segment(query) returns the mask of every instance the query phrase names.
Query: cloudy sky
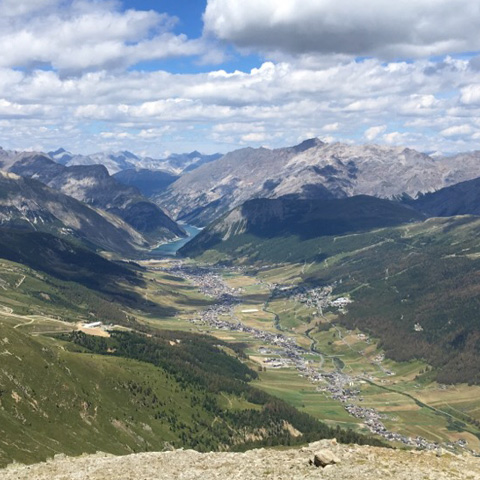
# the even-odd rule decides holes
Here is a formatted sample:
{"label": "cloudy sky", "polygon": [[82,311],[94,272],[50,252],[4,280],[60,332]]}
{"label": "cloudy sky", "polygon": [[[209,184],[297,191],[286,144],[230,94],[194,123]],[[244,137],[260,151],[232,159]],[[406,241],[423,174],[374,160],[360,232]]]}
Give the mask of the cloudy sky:
{"label": "cloudy sky", "polygon": [[196,149],[206,153],[229,151],[244,146],[288,146],[315,135],[326,141],[404,145],[424,151],[450,153],[480,148],[480,2],[469,0],[297,0],[105,0],[0,0],[0,145],[8,149],[52,150],[61,146],[76,153],[124,149],[161,158],[166,152],[184,152]]}

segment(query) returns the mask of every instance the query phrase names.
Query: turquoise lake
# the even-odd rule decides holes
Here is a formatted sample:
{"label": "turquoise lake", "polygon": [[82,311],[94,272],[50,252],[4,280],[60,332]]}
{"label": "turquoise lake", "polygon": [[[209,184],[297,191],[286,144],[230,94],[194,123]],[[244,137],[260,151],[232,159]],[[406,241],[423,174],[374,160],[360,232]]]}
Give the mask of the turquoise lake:
{"label": "turquoise lake", "polygon": [[191,225],[185,224],[181,224],[181,227],[188,233],[188,237],[184,238],[171,242],[166,243],[161,245],[157,248],[151,252],[159,255],[174,256],[178,253],[176,252],[189,241],[201,232],[201,229]]}

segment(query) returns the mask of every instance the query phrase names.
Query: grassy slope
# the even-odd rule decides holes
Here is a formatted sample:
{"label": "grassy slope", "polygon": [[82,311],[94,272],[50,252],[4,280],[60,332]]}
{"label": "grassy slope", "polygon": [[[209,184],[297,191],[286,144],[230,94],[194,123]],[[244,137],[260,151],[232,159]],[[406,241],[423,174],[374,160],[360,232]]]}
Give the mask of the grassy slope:
{"label": "grassy slope", "polygon": [[[127,323],[127,316],[122,310],[121,305],[114,304],[104,296],[86,287],[73,282],[61,280],[46,274],[33,270],[26,266],[9,261],[0,259],[0,313],[9,312],[14,316],[10,317],[16,324],[30,322],[30,318],[21,318],[25,316],[47,317],[62,320],[66,322],[101,320],[107,323]],[[38,321],[31,328],[35,331]],[[51,328],[53,322],[47,322]]]}
{"label": "grassy slope", "polygon": [[[157,398],[188,423],[192,424],[192,415],[196,414],[197,422],[212,422],[214,418],[199,407],[193,408],[190,404],[192,392],[179,392],[179,384],[154,366],[130,360],[72,353],[66,350],[62,343],[43,337],[31,337],[27,333],[66,331],[72,328],[68,322],[102,320],[106,323],[128,323],[128,318],[121,306],[108,300],[104,295],[75,282],[63,280],[7,260],[0,260],[0,439],[0,465],[13,460],[25,462],[38,461],[59,452],[74,454],[104,450],[116,453],[126,453],[150,448],[161,449],[164,441],[178,441],[178,435],[173,433],[165,420],[155,421],[154,405],[144,406],[152,392],[147,395],[138,393],[150,389]],[[54,262],[49,266],[49,271],[76,274],[70,264]],[[85,279],[85,272],[94,275],[87,263],[77,275]],[[123,268],[108,263],[116,271],[124,272]],[[106,280],[111,278],[106,275],[96,278]],[[11,248],[22,248],[17,244]]]}
{"label": "grassy slope", "polygon": [[1,228],[0,233],[0,257],[9,260],[26,265],[34,269],[39,270],[63,280],[74,281],[101,290],[114,276],[118,278],[123,277],[127,280],[135,281],[135,274],[125,267],[107,260],[88,249],[56,236],[46,233],[7,229]]}
{"label": "grassy slope", "polygon": [[[343,280],[337,289],[337,293],[349,293],[355,303],[341,321],[350,328],[359,327],[371,332],[382,340],[386,353],[396,360],[407,360],[411,358],[425,358],[428,362],[441,369],[437,375],[438,380],[446,383],[455,382],[480,383],[480,330],[478,322],[478,313],[480,306],[480,265],[478,237],[480,222],[477,218],[458,218],[445,220],[432,220],[419,225],[378,233],[385,238],[370,247],[343,254],[321,265],[317,272],[306,278],[307,282]],[[422,331],[415,331],[415,324],[421,325]]]}
{"label": "grassy slope", "polygon": [[201,422],[211,423],[215,417],[199,407],[191,407],[193,391],[180,389],[178,383],[161,370],[147,364],[125,359],[92,355],[83,355],[65,350],[61,344],[43,338],[33,339],[10,327],[0,324],[0,348],[2,356],[2,367],[0,375],[1,394],[0,427],[0,465],[12,460],[24,462],[38,461],[56,453],[79,454],[83,452],[94,452],[99,449],[119,454],[150,449],[161,449],[166,441],[178,441],[178,434],[172,431],[170,418],[154,419],[160,409],[180,421],[193,423],[194,415],[198,426]]}
{"label": "grassy slope", "polygon": [[[76,352],[63,341],[35,335],[69,330],[72,321],[98,319],[108,323],[128,323],[128,318],[119,305],[110,302],[107,297],[75,282],[62,280],[53,276],[7,260],[0,261],[0,465],[15,460],[23,462],[37,461],[57,453],[77,454],[102,450],[115,453],[162,449],[165,443],[202,449],[215,449],[222,445],[253,445],[258,441],[272,444],[288,441],[289,435],[283,423],[284,418],[302,432],[306,420],[309,433],[318,439],[326,433],[312,418],[305,420],[295,410],[285,406],[272,423],[270,410],[260,410],[268,398],[255,405],[247,401],[245,395],[222,390],[213,394],[215,402],[210,401],[204,387],[190,380],[181,382],[173,373],[148,363],[137,361],[128,348],[121,356],[97,355]],[[170,285],[177,285],[179,279],[168,277],[165,285],[147,276],[145,280],[154,301],[161,301]],[[190,288],[181,284],[179,290],[170,294],[169,300],[192,309]],[[152,317],[172,313],[170,308],[149,309]],[[174,358],[177,347],[167,342],[165,358]],[[50,267],[56,275],[60,264],[62,272],[67,267],[54,261]],[[199,297],[195,302],[197,308],[210,303]],[[183,365],[184,371],[191,371],[189,365]],[[338,436],[337,432],[329,432],[329,436]],[[135,283],[137,291],[142,286]]]}
{"label": "grassy slope", "polygon": [[191,334],[170,332],[164,336],[152,338],[125,334],[117,338],[128,340],[122,345],[111,338],[118,350],[113,355],[106,352],[110,341],[82,335],[87,344],[103,351],[103,355],[95,355],[84,348],[58,339],[30,336],[0,318],[0,356],[2,360],[0,375],[0,467],[13,460],[28,463],[41,460],[60,452],[73,455],[100,450],[119,454],[149,450],[161,450],[168,443],[177,447],[189,447],[207,451],[225,448],[240,449],[261,444],[274,445],[302,441],[289,433],[289,425],[305,434],[307,440],[336,436],[339,440],[361,442],[363,437],[331,429],[282,402],[248,386],[244,381],[255,373],[214,345],[218,340]]}
{"label": "grassy slope", "polygon": [[[60,310],[59,315],[74,316],[79,313],[87,315],[92,314],[106,320],[112,319],[118,321],[127,317],[121,311],[128,307],[140,310],[149,310],[152,314],[173,315],[175,311],[148,300],[140,292],[146,285],[142,270],[137,265],[109,261],[93,252],[66,240],[46,233],[18,231],[7,229],[0,229],[0,258],[16,263],[16,268],[22,268],[19,264],[26,265],[23,273],[29,281],[21,284],[23,292],[33,278],[44,280],[41,285],[37,282],[23,297],[24,306],[41,303],[50,310]],[[0,290],[0,296],[16,296],[15,279]],[[44,294],[51,296],[50,301]]]}

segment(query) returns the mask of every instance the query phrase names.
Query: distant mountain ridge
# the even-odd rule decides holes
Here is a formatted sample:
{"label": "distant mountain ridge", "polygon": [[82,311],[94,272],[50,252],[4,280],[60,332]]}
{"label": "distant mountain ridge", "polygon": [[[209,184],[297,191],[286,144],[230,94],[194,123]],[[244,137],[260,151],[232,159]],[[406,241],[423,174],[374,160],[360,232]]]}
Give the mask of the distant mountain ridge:
{"label": "distant mountain ridge", "polygon": [[211,224],[181,249],[180,254],[188,256],[199,256],[209,249],[229,252],[236,257],[235,248],[247,256],[257,251],[259,245],[268,240],[278,240],[279,258],[298,257],[298,261],[303,261],[303,251],[293,252],[289,243],[281,252],[281,238],[295,238],[298,245],[303,241],[326,236],[340,235],[423,220],[424,216],[411,208],[394,201],[361,195],[339,199],[301,199],[286,197],[274,199],[253,199],[234,209]]}
{"label": "distant mountain ridge", "polygon": [[48,156],[56,162],[66,166],[85,165],[104,165],[112,175],[125,170],[133,169],[162,170],[174,175],[178,175],[185,171],[192,171],[200,166],[220,158],[222,154],[205,155],[197,151],[181,154],[172,154],[165,158],[155,159],[150,157],[140,156],[128,151],[112,152],[100,152],[88,155],[74,154],[62,148],[48,152]]}
{"label": "distant mountain ridge", "polygon": [[183,175],[168,187],[167,191],[155,198],[156,203],[165,207],[174,217],[203,227],[229,210],[253,198],[277,198],[285,196],[293,196],[297,198],[340,198],[357,195],[367,195],[385,198],[397,198],[407,195],[414,198],[421,193],[432,192],[455,183],[477,177],[479,172],[477,166],[480,160],[480,151],[468,155],[468,163],[461,156],[433,158],[409,148],[372,145],[349,145],[340,143],[326,144],[317,139],[310,139],[296,146],[271,150],[266,148],[245,148],[231,152],[216,160]]}
{"label": "distant mountain ridge", "polygon": [[144,196],[149,197],[162,193],[170,185],[180,177],[178,176],[163,170],[133,169],[125,169],[113,175],[116,180],[123,184],[137,188]]}
{"label": "distant mountain ridge", "polygon": [[24,230],[51,233],[60,237],[75,239],[98,248],[132,255],[137,249],[147,249],[149,245],[142,235],[116,216],[96,210],[73,198],[46,186],[37,180],[21,177],[15,174],[0,172],[0,226]]}
{"label": "distant mountain ridge", "polygon": [[431,217],[440,217],[460,215],[480,215],[480,178],[477,178],[463,182],[420,196],[414,200],[405,198],[404,203]]}
{"label": "distant mountain ridge", "polygon": [[183,235],[186,233],[156,205],[141,195],[137,189],[123,185],[110,176],[106,168],[101,165],[75,166],[67,167],[56,163],[48,157],[42,154],[23,152],[9,159],[9,163],[4,165],[9,171],[25,177],[33,178],[56,190],[94,207],[100,208],[121,218],[153,243]]}
{"label": "distant mountain ridge", "polygon": [[[322,199],[343,198],[358,195],[368,195],[383,198],[411,198],[438,191],[445,187],[476,178],[479,173],[480,151],[465,153],[450,157],[430,156],[409,148],[372,145],[327,144],[313,137],[295,146],[275,149],[248,147],[222,155],[203,155],[196,151],[189,154],[173,155],[163,160],[142,158],[127,151],[110,154],[97,154],[86,156],[73,155],[63,149],[50,152],[50,156],[63,164],[85,163],[97,165],[81,165],[63,166],[59,163],[42,161],[41,167],[36,170],[31,166],[19,165],[19,160],[32,163],[33,153],[22,153],[0,150],[0,165],[23,175],[34,176],[76,198],[114,212],[148,236],[154,208],[148,202],[126,214],[121,213],[125,208],[124,195],[129,187],[134,187],[176,219],[199,226],[206,226],[230,210],[252,199],[287,197],[301,199]],[[97,198],[111,191],[113,183],[106,171],[114,165],[116,172],[115,201]],[[92,194],[93,187],[86,185],[88,175],[103,179],[97,183],[97,191]],[[171,223],[165,227],[181,235]],[[118,188],[120,183],[127,187]],[[473,213],[470,208],[466,213]]]}

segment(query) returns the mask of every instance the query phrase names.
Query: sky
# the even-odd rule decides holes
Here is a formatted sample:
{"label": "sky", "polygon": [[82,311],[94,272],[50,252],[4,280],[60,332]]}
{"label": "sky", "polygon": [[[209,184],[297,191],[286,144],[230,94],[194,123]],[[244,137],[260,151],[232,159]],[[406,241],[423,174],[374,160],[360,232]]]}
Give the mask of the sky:
{"label": "sky", "polygon": [[447,154],[480,149],[480,2],[465,0],[287,0],[0,0],[0,144],[4,149],[49,151],[62,147],[74,153],[129,150],[137,154],[160,158],[172,152],[179,153],[198,150],[204,153],[225,152],[248,146],[275,148],[293,145],[313,136],[328,142],[367,143],[411,147],[426,153]]}

